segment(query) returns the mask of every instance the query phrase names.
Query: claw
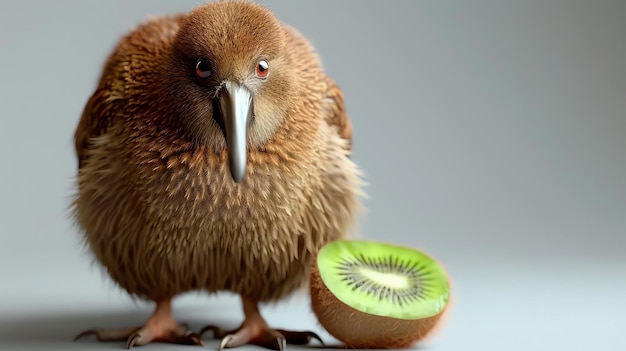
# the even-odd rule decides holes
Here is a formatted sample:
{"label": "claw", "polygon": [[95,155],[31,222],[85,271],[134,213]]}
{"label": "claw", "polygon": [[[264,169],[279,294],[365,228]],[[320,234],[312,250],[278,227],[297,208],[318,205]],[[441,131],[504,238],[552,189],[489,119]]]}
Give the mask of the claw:
{"label": "claw", "polygon": [[200,346],[204,346],[204,342],[199,334],[191,332],[190,331],[187,335],[188,341],[189,339],[190,344],[195,344]]}
{"label": "claw", "polygon": [[228,344],[235,338],[231,335],[228,335],[223,338],[222,339],[219,345],[218,350],[218,351],[222,351],[223,349],[228,347]]}
{"label": "claw", "polygon": [[281,333],[279,331],[273,330],[269,329],[271,330],[268,330],[268,336],[273,336],[275,342],[278,350],[282,351],[286,349],[287,340],[285,336]]}
{"label": "claw", "polygon": [[309,334],[307,340],[308,341],[307,343],[311,341],[312,339],[316,339],[322,346],[325,346],[325,344],[319,335],[313,332],[308,332]]}
{"label": "claw", "polygon": [[285,337],[281,335],[281,337],[275,339],[278,343],[278,350],[280,351],[284,351],[286,348],[286,344],[287,342]]}
{"label": "claw", "polygon": [[139,340],[140,342],[141,336],[139,333],[135,332],[135,333],[131,335],[128,339],[127,344],[127,349],[130,349],[134,347]]}
{"label": "claw", "polygon": [[325,344],[319,335],[311,331],[289,331],[281,329],[276,329],[276,331],[282,334],[287,339],[289,344],[299,345],[303,345],[308,344],[311,340],[315,339],[315,340],[319,341],[322,346],[325,346]]}
{"label": "claw", "polygon": [[80,339],[86,336],[95,335],[98,341],[121,341],[126,339],[133,333],[139,330],[139,327],[131,327],[129,328],[123,328],[109,329],[95,328],[86,330],[77,335],[73,340],[75,342]]}

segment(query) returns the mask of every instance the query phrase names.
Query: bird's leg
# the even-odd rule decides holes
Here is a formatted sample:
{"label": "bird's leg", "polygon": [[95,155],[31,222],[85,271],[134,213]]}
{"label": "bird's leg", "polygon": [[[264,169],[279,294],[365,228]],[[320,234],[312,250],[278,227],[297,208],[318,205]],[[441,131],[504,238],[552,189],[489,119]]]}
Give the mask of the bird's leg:
{"label": "bird's leg", "polygon": [[171,311],[171,300],[167,300],[157,303],[154,313],[142,327],[135,327],[104,329],[92,329],[84,331],[74,338],[75,341],[84,336],[91,335],[95,335],[99,341],[126,341],[128,349],[153,342],[163,342],[179,344],[199,345],[204,347],[204,343],[199,335],[190,331],[184,326],[178,323],[173,319]]}
{"label": "bird's leg", "polygon": [[271,329],[259,312],[257,301],[242,297],[242,301],[245,319],[239,328],[229,331],[213,325],[207,326],[201,330],[200,335],[209,330],[213,331],[214,338],[221,339],[218,351],[227,348],[231,348],[249,344],[255,345],[275,350],[284,350],[287,344],[293,344],[302,345],[307,344],[313,339],[317,339],[323,346],[323,342],[319,336],[313,332],[309,331],[292,331],[280,329]]}

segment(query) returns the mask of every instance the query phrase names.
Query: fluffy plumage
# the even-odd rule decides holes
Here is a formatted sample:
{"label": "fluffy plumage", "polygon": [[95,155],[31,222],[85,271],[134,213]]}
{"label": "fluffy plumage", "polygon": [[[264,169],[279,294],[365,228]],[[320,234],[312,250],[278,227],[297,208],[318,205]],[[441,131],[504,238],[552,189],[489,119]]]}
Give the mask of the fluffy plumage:
{"label": "fluffy plumage", "polygon": [[[191,290],[230,291],[241,295],[245,307],[280,300],[307,283],[311,257],[324,243],[348,236],[356,223],[362,192],[358,167],[350,160],[352,131],[340,88],[324,72],[313,47],[297,30],[281,23],[269,10],[245,1],[222,1],[200,5],[188,13],[149,19],[122,37],[105,64],[99,84],[86,105],[74,137],[79,168],[73,212],[91,252],[116,283],[131,295],[158,303],[155,315],[143,329],[133,329],[140,337],[132,345],[159,339],[176,341],[146,326],[164,326],[171,298]],[[247,164],[245,178],[237,184],[229,173],[227,145],[214,100],[225,80],[236,81],[250,89],[254,114],[247,133]],[[246,311],[246,321],[239,330],[225,336],[241,334],[246,325],[262,325],[262,331],[272,332],[254,312]],[[211,76],[204,80],[195,75],[195,63],[202,57],[209,63]],[[264,80],[254,75],[259,59],[269,62],[269,75]],[[261,340],[268,347],[267,335],[254,334],[239,343],[223,341],[225,347]],[[107,338],[107,331],[96,331],[101,339],[132,339],[131,333],[121,332]]]}

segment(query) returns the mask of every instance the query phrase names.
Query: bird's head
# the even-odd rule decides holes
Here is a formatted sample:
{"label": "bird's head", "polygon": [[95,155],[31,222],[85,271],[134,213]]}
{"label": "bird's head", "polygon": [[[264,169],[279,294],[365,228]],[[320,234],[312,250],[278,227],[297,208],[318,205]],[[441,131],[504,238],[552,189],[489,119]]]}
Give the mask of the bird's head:
{"label": "bird's head", "polygon": [[220,1],[201,5],[191,11],[182,19],[169,56],[167,87],[169,104],[173,104],[182,125],[198,141],[221,149],[226,148],[231,176],[236,183],[242,181],[245,175],[249,148],[262,146],[271,137],[281,124],[294,95],[294,80],[286,45],[286,36],[281,24],[270,11],[258,5],[243,1]]}

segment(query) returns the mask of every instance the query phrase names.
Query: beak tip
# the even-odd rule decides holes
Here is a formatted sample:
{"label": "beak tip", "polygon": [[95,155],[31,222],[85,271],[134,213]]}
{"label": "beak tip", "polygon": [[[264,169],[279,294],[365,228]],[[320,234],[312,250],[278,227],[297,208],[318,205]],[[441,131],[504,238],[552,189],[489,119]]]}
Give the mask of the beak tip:
{"label": "beak tip", "polygon": [[245,166],[235,164],[231,164],[230,169],[230,173],[232,180],[236,183],[241,183],[245,177]]}
{"label": "beak tip", "polygon": [[232,178],[235,183],[241,183],[243,180],[244,176],[242,175],[233,175]]}

